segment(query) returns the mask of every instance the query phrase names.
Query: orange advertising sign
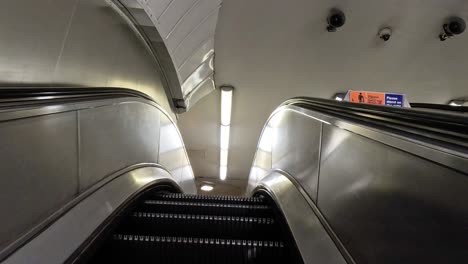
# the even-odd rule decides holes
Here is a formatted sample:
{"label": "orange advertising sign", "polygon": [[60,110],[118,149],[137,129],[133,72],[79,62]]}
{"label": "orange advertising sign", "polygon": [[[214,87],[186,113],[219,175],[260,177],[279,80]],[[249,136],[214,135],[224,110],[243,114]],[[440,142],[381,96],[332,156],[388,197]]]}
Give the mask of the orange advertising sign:
{"label": "orange advertising sign", "polygon": [[385,93],[372,92],[356,91],[350,91],[349,94],[349,102],[362,103],[378,105],[385,105]]}

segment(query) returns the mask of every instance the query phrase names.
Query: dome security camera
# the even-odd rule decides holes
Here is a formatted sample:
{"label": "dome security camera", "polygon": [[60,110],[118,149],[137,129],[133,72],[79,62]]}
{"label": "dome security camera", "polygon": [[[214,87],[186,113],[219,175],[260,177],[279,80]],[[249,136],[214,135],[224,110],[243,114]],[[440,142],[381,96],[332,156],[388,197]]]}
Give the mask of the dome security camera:
{"label": "dome security camera", "polygon": [[328,26],[327,27],[327,31],[330,32],[336,32],[337,28],[339,28],[343,26],[345,24],[346,20],[345,14],[340,10],[336,9],[332,9],[327,19]]}
{"label": "dome security camera", "polygon": [[380,29],[378,33],[379,38],[385,41],[391,40],[390,39],[390,38],[392,34],[392,29],[388,27],[386,27],[381,29]]}
{"label": "dome security camera", "polygon": [[464,19],[463,19],[459,17],[452,17],[447,20],[447,22],[442,26],[443,32],[439,35],[440,41],[444,41],[457,35],[461,34],[465,31],[466,27],[466,23],[465,23]]}

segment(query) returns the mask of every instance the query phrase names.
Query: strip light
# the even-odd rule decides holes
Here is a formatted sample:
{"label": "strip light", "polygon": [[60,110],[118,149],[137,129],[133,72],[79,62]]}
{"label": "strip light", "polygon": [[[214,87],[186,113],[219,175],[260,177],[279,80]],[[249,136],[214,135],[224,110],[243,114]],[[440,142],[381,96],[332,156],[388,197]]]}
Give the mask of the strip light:
{"label": "strip light", "polygon": [[221,90],[221,114],[220,137],[220,179],[225,180],[227,176],[228,156],[229,147],[230,131],[231,116],[233,87],[229,86],[224,86],[220,88]]}

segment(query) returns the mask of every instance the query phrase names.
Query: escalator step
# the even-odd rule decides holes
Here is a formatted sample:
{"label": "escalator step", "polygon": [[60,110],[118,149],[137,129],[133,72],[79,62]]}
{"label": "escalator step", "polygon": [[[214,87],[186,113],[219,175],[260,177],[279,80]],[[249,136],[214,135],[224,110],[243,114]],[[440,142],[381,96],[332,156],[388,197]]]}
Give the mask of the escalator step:
{"label": "escalator step", "polygon": [[149,235],[157,235],[196,236],[238,239],[247,237],[251,239],[273,239],[278,236],[275,231],[277,227],[274,218],[260,217],[226,216],[210,215],[182,214],[143,212],[134,212],[127,220],[126,224],[121,228],[121,232],[125,232]]}
{"label": "escalator step", "polygon": [[208,202],[215,203],[219,202],[220,203],[243,204],[264,204],[265,200],[260,197],[247,197],[225,196],[217,196],[199,195],[195,195],[175,193],[167,193],[163,194],[159,194],[153,198],[160,200],[186,201]]}
{"label": "escalator step", "polygon": [[245,216],[268,217],[271,213],[271,208],[267,205],[232,204],[226,203],[191,202],[189,201],[171,201],[149,200],[144,200],[142,207],[145,209],[142,211],[147,211],[163,213],[171,213],[194,214],[217,215]]}
{"label": "escalator step", "polygon": [[130,235],[126,234],[115,234],[112,238],[116,250],[115,258],[122,262],[137,262],[150,261],[160,263],[280,263],[285,261],[284,243],[280,241],[239,240],[189,237],[158,236]]}
{"label": "escalator step", "polygon": [[243,222],[248,223],[269,224],[273,224],[275,219],[271,218],[249,217],[235,216],[221,216],[205,215],[183,214],[173,214],[161,213],[139,212],[134,212],[132,217],[141,218],[157,219],[160,218],[171,219],[198,220],[228,222]]}

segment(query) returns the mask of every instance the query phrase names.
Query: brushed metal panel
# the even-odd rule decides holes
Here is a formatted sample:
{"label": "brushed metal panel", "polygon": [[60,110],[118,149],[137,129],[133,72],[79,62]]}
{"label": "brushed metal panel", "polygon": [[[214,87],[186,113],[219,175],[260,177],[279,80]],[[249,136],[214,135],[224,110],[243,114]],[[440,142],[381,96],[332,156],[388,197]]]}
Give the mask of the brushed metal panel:
{"label": "brushed metal panel", "polygon": [[56,62],[61,53],[63,42],[68,30],[75,4],[78,0],[58,0],[42,1],[20,0],[5,0],[1,2],[0,15],[0,31],[3,39],[0,42],[1,58],[0,63],[0,83],[14,83],[18,84],[27,83],[48,84],[52,82],[52,76],[56,66]]}
{"label": "brushed metal panel", "polygon": [[119,87],[137,90],[149,95],[168,112],[172,112],[159,73],[159,68],[151,55],[150,50],[136,34],[128,24],[106,1],[80,0],[77,5],[69,31],[63,46],[62,54],[57,61],[57,65],[53,82],[84,86]]}
{"label": "brushed metal panel", "polygon": [[159,119],[159,112],[153,107],[149,105],[141,103],[125,103],[121,104],[79,111],[80,147],[80,166],[81,170],[80,179],[80,190],[84,190],[99,180],[111,173],[130,165],[147,162],[152,163],[157,163],[158,159]]}
{"label": "brushed metal panel", "polygon": [[74,207],[42,233],[37,236],[33,240],[17,251],[2,263],[23,263],[27,264],[32,263],[48,264],[53,263],[65,263],[68,258],[92,235],[94,231],[126,201],[133,195],[140,192],[147,186],[151,184],[165,183],[169,183],[177,187],[177,185],[166,171],[162,169],[153,167],[145,167],[134,170],[123,175],[108,183]]}
{"label": "brushed metal panel", "polygon": [[273,198],[284,215],[298,248],[305,263],[310,264],[314,263],[329,264],[345,264],[346,262],[342,255],[325,229],[317,216],[311,206],[312,201],[308,200],[294,184],[292,181],[285,176],[277,172],[273,172],[260,181],[258,186],[264,188],[269,191]]}
{"label": "brushed metal panel", "polygon": [[161,113],[160,126],[159,153],[159,163],[168,170],[169,170],[174,179],[180,184],[184,192],[192,193],[196,193],[196,188],[194,182],[194,175],[185,148],[182,138],[176,125],[172,123],[170,119]]}
{"label": "brushed metal panel", "polygon": [[194,176],[192,168],[189,164],[183,168],[180,181],[178,182],[184,192],[184,193],[193,194],[197,194],[197,188],[194,180]]}
{"label": "brushed metal panel", "polygon": [[0,235],[0,249],[40,222],[71,199],[77,194],[78,175],[77,154],[77,128],[76,113],[70,112],[39,117],[21,119],[13,121],[0,123],[0,185],[3,189],[0,193],[0,212],[1,216]]}
{"label": "brushed metal panel", "polygon": [[[316,200],[319,160],[321,126],[320,122],[300,113],[293,111],[284,111],[277,114],[274,119],[277,120],[272,128],[272,132],[267,135],[273,138],[273,144],[271,148],[272,152],[272,168],[281,169],[294,176],[296,180],[300,183],[314,201]],[[265,129],[262,136],[265,136]],[[263,139],[259,140],[261,144]],[[260,143],[259,147],[262,147]]]}
{"label": "brushed metal panel", "polygon": [[389,146],[329,125],[324,125],[319,188],[318,206],[351,254],[358,263],[468,263],[467,239],[468,207],[467,203],[468,177],[447,168]]}

